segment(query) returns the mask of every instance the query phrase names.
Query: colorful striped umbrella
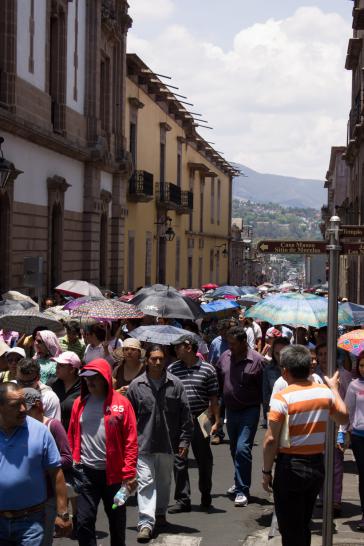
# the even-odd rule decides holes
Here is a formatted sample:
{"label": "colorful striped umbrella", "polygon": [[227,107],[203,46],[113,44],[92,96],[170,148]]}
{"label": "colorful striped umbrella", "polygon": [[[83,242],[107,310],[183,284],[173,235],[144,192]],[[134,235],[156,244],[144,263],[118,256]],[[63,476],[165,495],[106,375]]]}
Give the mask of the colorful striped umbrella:
{"label": "colorful striped umbrella", "polygon": [[339,338],[337,347],[349,352],[355,356],[358,356],[364,349],[364,329],[357,329],[359,330],[354,330],[343,335]]}
{"label": "colorful striped umbrella", "polygon": [[[256,319],[268,322],[273,325],[285,324],[295,327],[301,325],[319,328],[327,325],[328,305],[328,299],[311,294],[291,293],[271,295],[255,305],[246,312],[246,316]],[[339,306],[338,320],[340,324],[353,325],[352,318],[343,310]]]}
{"label": "colorful striped umbrella", "polygon": [[102,296],[84,296],[76,299],[74,299],[66,303],[63,307],[64,310],[66,310],[70,311],[75,309],[80,306],[85,304],[86,303],[103,300],[107,299]]}
{"label": "colorful striped umbrella", "polygon": [[71,311],[71,316],[79,318],[92,318],[98,320],[111,320],[109,321],[117,320],[138,319],[144,317],[144,313],[131,304],[109,299],[105,299],[98,301],[92,301],[84,304]]}

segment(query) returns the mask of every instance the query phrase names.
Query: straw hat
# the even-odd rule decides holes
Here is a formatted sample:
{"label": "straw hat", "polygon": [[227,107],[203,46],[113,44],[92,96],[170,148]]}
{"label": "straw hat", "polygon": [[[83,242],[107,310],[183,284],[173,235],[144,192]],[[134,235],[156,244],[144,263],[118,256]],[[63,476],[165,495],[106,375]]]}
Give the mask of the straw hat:
{"label": "straw hat", "polygon": [[113,358],[117,361],[121,361],[125,358],[124,349],[125,348],[129,347],[137,349],[140,351],[140,359],[144,359],[145,355],[145,351],[142,347],[140,341],[134,338],[128,338],[123,341],[123,346],[118,348],[114,350],[112,354]]}

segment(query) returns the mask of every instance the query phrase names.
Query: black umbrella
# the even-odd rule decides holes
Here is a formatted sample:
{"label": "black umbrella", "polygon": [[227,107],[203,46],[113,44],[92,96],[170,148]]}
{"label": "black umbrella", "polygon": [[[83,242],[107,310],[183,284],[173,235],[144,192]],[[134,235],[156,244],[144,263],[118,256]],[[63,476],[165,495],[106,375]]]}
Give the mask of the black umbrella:
{"label": "black umbrella", "polygon": [[24,311],[30,309],[34,310],[36,308],[32,302],[26,300],[22,301],[8,300],[3,300],[1,301],[0,302],[0,316],[2,315],[6,315],[10,314],[15,311]]}
{"label": "black umbrella", "polygon": [[147,295],[154,294],[159,294],[166,292],[172,292],[179,293],[177,289],[172,286],[161,284],[153,284],[155,285],[148,286],[141,288],[137,293],[136,291],[135,297],[140,295],[143,294],[149,294]]}
{"label": "black umbrella", "polygon": [[157,316],[167,318],[176,318],[193,320],[197,318],[201,315],[201,306],[189,298],[182,297],[173,287],[166,287],[162,289],[159,289],[148,292],[139,292],[129,303],[135,305],[147,315]]}

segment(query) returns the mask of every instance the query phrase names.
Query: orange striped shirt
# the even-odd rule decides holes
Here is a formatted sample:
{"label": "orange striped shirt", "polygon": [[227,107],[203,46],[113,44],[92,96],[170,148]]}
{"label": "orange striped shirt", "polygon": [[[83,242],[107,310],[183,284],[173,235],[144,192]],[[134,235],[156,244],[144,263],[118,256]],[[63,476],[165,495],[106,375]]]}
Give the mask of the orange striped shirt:
{"label": "orange striped shirt", "polygon": [[326,427],[329,416],[337,410],[335,396],[327,386],[315,383],[308,382],[302,385],[293,384],[272,396],[270,404],[269,420],[273,422],[287,422],[288,430],[282,432],[285,441],[282,440],[278,452],[292,454],[316,454],[324,452]]}

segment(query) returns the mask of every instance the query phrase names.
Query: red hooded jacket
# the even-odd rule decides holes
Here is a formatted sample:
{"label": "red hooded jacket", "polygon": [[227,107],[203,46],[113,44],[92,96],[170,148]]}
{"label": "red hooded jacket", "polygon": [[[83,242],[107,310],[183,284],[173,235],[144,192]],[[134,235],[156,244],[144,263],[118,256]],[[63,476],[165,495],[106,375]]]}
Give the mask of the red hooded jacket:
{"label": "red hooded jacket", "polygon": [[[101,374],[106,380],[109,386],[108,393],[104,405],[104,418],[106,441],[106,477],[108,485],[121,482],[135,477],[138,451],[136,418],[131,403],[122,395],[112,388],[112,374],[110,365],[105,359],[95,359],[83,367],[83,370],[94,370]],[[76,399],[73,405],[68,432],[68,436],[73,458],[76,463],[81,463],[81,426],[80,419],[86,404],[88,392],[86,382],[81,380],[81,396]]]}

